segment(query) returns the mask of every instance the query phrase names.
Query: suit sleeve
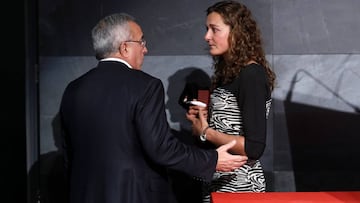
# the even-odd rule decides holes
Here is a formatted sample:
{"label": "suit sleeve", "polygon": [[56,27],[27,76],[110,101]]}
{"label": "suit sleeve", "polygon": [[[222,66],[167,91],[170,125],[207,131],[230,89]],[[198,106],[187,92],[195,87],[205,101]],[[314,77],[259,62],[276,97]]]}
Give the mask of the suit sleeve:
{"label": "suit sleeve", "polygon": [[155,162],[171,169],[181,171],[204,181],[210,181],[215,170],[217,159],[217,152],[214,150],[203,150],[192,146],[186,145],[179,141],[171,132],[166,117],[164,99],[164,89],[160,79],[153,79],[147,86],[142,97],[137,106],[135,120],[137,128],[138,129],[141,143],[148,156]]}

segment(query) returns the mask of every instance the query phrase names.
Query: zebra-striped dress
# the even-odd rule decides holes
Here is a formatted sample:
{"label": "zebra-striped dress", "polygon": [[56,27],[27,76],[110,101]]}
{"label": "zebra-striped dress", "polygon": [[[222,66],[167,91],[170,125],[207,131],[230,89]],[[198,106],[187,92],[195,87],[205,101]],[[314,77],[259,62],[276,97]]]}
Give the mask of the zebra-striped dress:
{"label": "zebra-striped dress", "polygon": [[[242,70],[238,77],[230,84],[214,89],[211,95],[209,110],[209,126],[217,131],[236,136],[241,135],[245,136],[245,145],[249,144],[245,149],[248,156],[260,157],[264,151],[266,139],[266,122],[271,104],[271,95],[268,86],[266,75],[263,68],[255,63]],[[266,183],[265,178],[261,164],[257,158],[251,160],[240,168],[230,172],[215,172],[212,182],[203,186],[203,202],[210,202],[210,193],[215,191],[220,192],[265,192]]]}

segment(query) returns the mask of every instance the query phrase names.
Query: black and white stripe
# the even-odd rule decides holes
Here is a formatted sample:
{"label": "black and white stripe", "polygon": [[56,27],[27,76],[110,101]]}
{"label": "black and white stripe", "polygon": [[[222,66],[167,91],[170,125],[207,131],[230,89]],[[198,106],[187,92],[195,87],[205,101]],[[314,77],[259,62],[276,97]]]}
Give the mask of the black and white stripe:
{"label": "black and white stripe", "polygon": [[[203,186],[203,193],[204,197],[203,202],[210,202],[210,193],[215,191],[220,192],[265,192],[266,183],[262,167],[259,160],[255,160],[250,164],[246,164],[232,172],[215,172],[211,183]],[[209,124],[211,128],[213,128],[220,132],[236,136],[242,134],[243,134],[243,129],[242,114],[239,108],[237,100],[234,94],[227,90],[222,88],[216,88],[211,95],[211,103],[209,111],[211,116]],[[264,104],[265,111],[268,112],[271,105],[271,99]]]}

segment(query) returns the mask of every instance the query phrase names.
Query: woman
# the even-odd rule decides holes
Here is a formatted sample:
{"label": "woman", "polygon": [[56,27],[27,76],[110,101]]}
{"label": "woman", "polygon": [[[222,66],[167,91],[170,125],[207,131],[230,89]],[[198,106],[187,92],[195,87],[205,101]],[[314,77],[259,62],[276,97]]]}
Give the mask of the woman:
{"label": "woman", "polygon": [[209,109],[193,106],[187,112],[187,119],[191,121],[194,135],[198,135],[202,141],[215,147],[235,139],[238,143],[230,151],[235,154],[247,155],[249,159],[248,163],[232,172],[216,172],[211,183],[204,186],[203,202],[210,202],[210,193],[215,191],[228,192],[265,192],[266,183],[262,167],[259,160],[264,151],[266,143],[266,124],[271,104],[271,93],[274,87],[275,75],[265,57],[261,38],[261,34],[256,22],[252,16],[251,11],[244,5],[235,1],[221,1],[207,8],[206,32],[205,39],[209,46],[209,52],[213,58],[214,74],[212,78],[212,84]]}

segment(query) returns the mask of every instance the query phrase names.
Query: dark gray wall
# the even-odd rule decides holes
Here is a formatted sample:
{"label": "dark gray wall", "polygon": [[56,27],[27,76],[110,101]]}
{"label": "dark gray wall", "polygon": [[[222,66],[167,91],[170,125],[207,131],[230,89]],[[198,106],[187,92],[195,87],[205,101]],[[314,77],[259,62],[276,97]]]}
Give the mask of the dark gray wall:
{"label": "dark gray wall", "polygon": [[[277,85],[273,95],[274,102],[269,123],[267,148],[262,159],[267,177],[268,191],[308,191],[331,190],[360,190],[360,161],[357,157],[360,152],[359,144],[360,120],[360,37],[359,14],[360,1],[356,0],[244,0],[243,2],[253,11],[263,33],[267,56],[277,75]],[[59,0],[55,1],[39,1],[40,88],[40,152],[42,184],[46,187],[45,195],[60,189],[51,184],[59,179],[58,161],[61,154],[56,116],[62,93],[67,83],[97,64],[91,48],[90,31],[93,25],[103,16],[115,12],[127,12],[135,16],[142,27],[148,43],[149,54],[145,58],[143,70],[161,79],[165,86],[167,95],[166,102],[169,122],[172,128],[179,131],[189,129],[188,123],[183,119],[185,111],[174,102],[185,84],[186,78],[196,70],[200,70],[210,76],[212,72],[211,68],[211,60],[204,50],[205,18],[205,9],[215,1],[202,0],[197,1],[187,0],[178,1],[156,0],[109,1],[83,1]]]}

